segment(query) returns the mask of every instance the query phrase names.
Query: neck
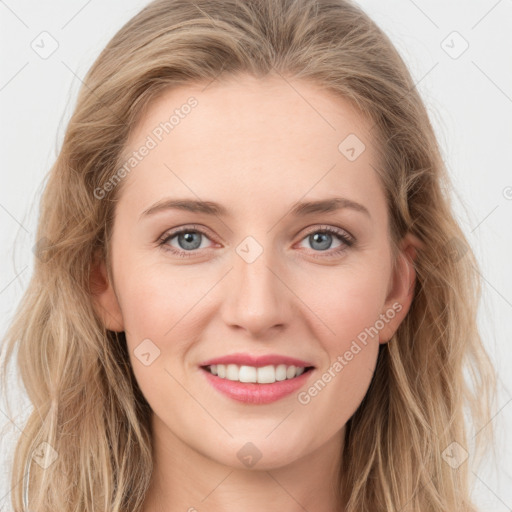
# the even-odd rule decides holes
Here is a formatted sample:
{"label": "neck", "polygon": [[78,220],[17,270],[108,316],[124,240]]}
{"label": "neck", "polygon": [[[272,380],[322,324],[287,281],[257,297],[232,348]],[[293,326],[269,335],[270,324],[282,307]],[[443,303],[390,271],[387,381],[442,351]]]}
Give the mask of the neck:
{"label": "neck", "polygon": [[211,458],[207,455],[198,451],[177,437],[153,415],[152,419],[154,464],[151,482],[142,512],[198,512],[206,509],[211,512],[219,512],[235,508],[247,512],[259,512],[263,510],[279,510],[283,512],[295,512],[307,510],[318,512],[342,512],[343,508],[339,495],[340,487],[338,469],[340,465],[345,428],[338,432],[319,448],[283,466],[273,466],[269,461],[264,468],[258,462],[251,468],[231,467]]}

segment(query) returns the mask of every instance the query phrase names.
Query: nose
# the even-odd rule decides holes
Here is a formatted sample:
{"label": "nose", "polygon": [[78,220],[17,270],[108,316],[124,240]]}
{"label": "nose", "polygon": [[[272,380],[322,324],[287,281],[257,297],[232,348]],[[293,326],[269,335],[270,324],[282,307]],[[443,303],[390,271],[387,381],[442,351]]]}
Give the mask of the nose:
{"label": "nose", "polygon": [[[243,329],[252,336],[262,338],[270,335],[270,331],[283,330],[290,322],[292,311],[292,305],[293,295],[286,285],[286,277],[279,269],[283,267],[278,265],[270,249],[265,249],[252,261],[244,255],[243,251],[233,253],[233,267],[224,284],[225,293],[222,308],[222,316],[225,324],[233,328]],[[249,250],[255,251],[254,244]]]}

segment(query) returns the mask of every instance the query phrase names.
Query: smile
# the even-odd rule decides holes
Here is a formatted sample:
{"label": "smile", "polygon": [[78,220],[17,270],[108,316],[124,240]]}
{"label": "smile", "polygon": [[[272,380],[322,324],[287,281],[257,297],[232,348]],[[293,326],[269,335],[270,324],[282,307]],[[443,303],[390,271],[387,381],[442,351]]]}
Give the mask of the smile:
{"label": "smile", "polygon": [[201,370],[207,381],[212,387],[223,395],[233,400],[247,404],[267,404],[281,399],[301,389],[313,373],[314,367],[299,367],[283,365],[258,367],[230,364],[224,365],[218,364],[214,365],[202,366]]}
{"label": "smile", "polygon": [[287,365],[283,364],[277,365],[269,365],[261,367],[257,367],[244,365],[228,364],[219,364],[203,367],[212,374],[224,379],[246,383],[270,384],[275,382],[293,379],[301,375],[306,371],[310,370],[313,367],[297,367],[293,365]]}

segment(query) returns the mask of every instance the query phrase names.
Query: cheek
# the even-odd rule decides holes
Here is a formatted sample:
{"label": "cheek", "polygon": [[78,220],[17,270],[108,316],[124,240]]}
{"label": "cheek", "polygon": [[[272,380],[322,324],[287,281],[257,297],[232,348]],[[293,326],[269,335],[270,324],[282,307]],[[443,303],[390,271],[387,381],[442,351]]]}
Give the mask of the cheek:
{"label": "cheek", "polygon": [[174,325],[187,320],[187,314],[207,291],[210,282],[190,280],[187,273],[173,272],[163,266],[141,266],[133,266],[131,270],[125,272],[126,278],[119,287],[122,298],[122,308],[127,332],[131,334],[133,338],[148,337],[153,336],[157,339],[162,339],[171,334]]}
{"label": "cheek", "polygon": [[[348,350],[333,358],[329,366],[321,369],[318,373],[316,380],[312,381],[310,386],[301,391],[298,395],[297,399],[302,408],[302,413],[309,417],[311,422],[315,422],[317,418],[327,418],[330,420],[324,423],[325,432],[321,433],[326,436],[334,435],[353,415],[359,407],[368,391],[373,375],[378,352],[378,345],[374,344],[365,346],[361,344],[357,347],[357,343]],[[351,354],[349,359],[346,354]]]}
{"label": "cheek", "polygon": [[[356,338],[368,328],[374,326],[380,315],[385,301],[388,281],[385,268],[368,265],[363,268],[345,267],[333,270],[329,273],[315,274],[301,285],[303,300],[322,322],[326,328],[323,338],[330,352],[342,350],[351,340]],[[376,336],[369,339],[378,340]]]}
{"label": "cheek", "polygon": [[215,281],[210,277],[201,278],[182,267],[178,270],[162,265],[132,265],[128,272],[128,260],[124,269],[126,278],[119,283],[119,294],[122,298],[122,306],[128,348],[136,377],[143,389],[159,389],[159,379],[173,379],[163,372],[172,370],[173,362],[182,360],[194,339],[200,338],[202,325],[200,319],[200,314],[204,309],[206,301],[203,300]]}
{"label": "cheek", "polygon": [[[126,260],[120,264],[120,282],[119,289],[126,330],[132,350],[145,338],[158,340],[162,343],[171,337],[175,340],[186,326],[190,327],[191,311],[196,319],[193,324],[201,324],[199,313],[210,316],[205,309],[207,301],[202,301],[218,279],[211,268],[205,273],[194,271],[192,266],[182,266],[175,270],[159,264],[147,266]],[[306,317],[313,313],[317,320],[311,319],[325,334],[317,333],[328,351],[344,351],[347,344],[376,323],[385,300],[387,281],[385,264],[381,261],[369,263],[319,269],[286,276],[297,295],[310,311],[303,310]],[[287,300],[294,301],[294,296],[289,296]]]}
{"label": "cheek", "polygon": [[[182,292],[187,289],[176,275],[165,274],[164,269],[157,271],[153,268],[139,266],[136,271],[130,271],[130,278],[124,281],[120,293],[123,298],[122,308],[125,322],[126,339],[134,375],[143,394],[153,410],[163,410],[173,404],[182,404],[185,397],[173,377],[182,380],[181,375],[175,374],[172,361],[181,360],[191,338],[190,322],[193,318],[189,313],[197,299],[193,301]],[[193,286],[188,289],[193,292]]]}
{"label": "cheek", "polygon": [[316,285],[304,289],[304,293],[309,290],[305,301],[322,321],[322,326],[315,335],[329,359],[318,370],[316,380],[297,397],[300,404],[305,407],[305,411],[314,411],[313,417],[330,417],[329,432],[333,434],[350,419],[360,405],[369,388],[375,369],[379,348],[377,323],[386,297],[387,280],[382,278],[385,274],[380,270],[370,271],[368,266],[365,272],[345,271],[339,272],[339,279],[326,282],[316,279]]}

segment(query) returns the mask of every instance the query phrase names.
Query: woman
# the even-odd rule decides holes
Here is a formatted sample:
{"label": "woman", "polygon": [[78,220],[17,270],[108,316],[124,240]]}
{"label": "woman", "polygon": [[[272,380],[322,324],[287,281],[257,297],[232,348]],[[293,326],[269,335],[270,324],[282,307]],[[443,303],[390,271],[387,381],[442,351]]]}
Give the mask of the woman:
{"label": "woman", "polygon": [[[34,409],[17,444],[12,477],[14,510],[111,511],[240,510],[391,511],[473,511],[468,479],[469,465],[491,437],[490,407],[495,377],[475,324],[479,290],[475,258],[452,212],[448,197],[449,182],[429,118],[406,67],[387,37],[357,6],[347,1],[259,0],[253,2],[156,0],[127,23],[108,44],[87,75],[41,203],[35,273],[7,335],[9,356],[17,346],[19,370]],[[468,406],[478,436],[470,437],[464,413]]]}

